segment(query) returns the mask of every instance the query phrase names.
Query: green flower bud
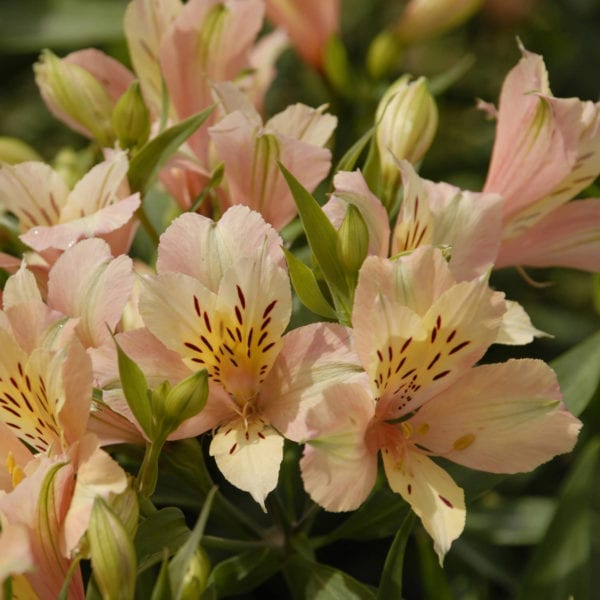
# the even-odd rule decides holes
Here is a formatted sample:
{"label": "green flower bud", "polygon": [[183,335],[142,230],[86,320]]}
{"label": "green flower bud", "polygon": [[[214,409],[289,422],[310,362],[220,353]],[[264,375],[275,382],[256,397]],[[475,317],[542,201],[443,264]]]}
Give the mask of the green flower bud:
{"label": "green flower bud", "polygon": [[401,42],[408,44],[422,41],[435,36],[445,31],[460,25],[477,12],[483,4],[483,0],[411,0],[406,7],[395,27],[396,34]]}
{"label": "green flower bud", "polygon": [[187,565],[183,580],[180,598],[182,600],[196,600],[202,593],[206,587],[211,568],[210,561],[205,551],[199,547],[194,553]]}
{"label": "green flower bud", "polygon": [[121,521],[100,497],[95,498],[87,534],[89,544],[93,575],[102,597],[109,599],[134,599],[137,564],[133,543]]}
{"label": "green flower bud", "polygon": [[403,159],[415,163],[421,159],[430,146],[437,129],[438,117],[437,108],[424,76],[410,82],[410,75],[404,75],[387,90],[380,101],[376,113],[376,142],[379,153],[382,180],[386,189],[395,188],[399,185],[400,177],[397,161]]}
{"label": "green flower bud", "polygon": [[149,137],[151,124],[149,111],[144,102],[141,92],[139,82],[134,81],[119,99],[116,104],[112,114],[112,124],[121,148],[126,149],[143,146]]}
{"label": "green flower bud", "polygon": [[337,242],[337,252],[339,260],[347,272],[353,276],[357,273],[368,253],[369,239],[369,234],[367,226],[358,208],[352,204],[348,204],[347,211],[338,231]]}
{"label": "green flower bud", "polygon": [[0,136],[0,163],[3,162],[12,165],[28,161],[42,161],[42,159],[38,153],[26,143],[16,138],[5,136]]}
{"label": "green flower bud", "polygon": [[163,420],[163,427],[170,432],[174,431],[183,421],[198,414],[204,407],[206,403],[208,395],[208,375],[206,370],[203,369],[191,375],[170,389],[165,396],[160,410]]}
{"label": "green flower bud", "polygon": [[103,146],[112,146],[114,139],[111,119],[113,104],[109,95],[100,82],[89,72],[80,66],[60,59],[50,51],[46,50],[42,53],[40,61],[34,64],[35,80],[48,107],[54,115],[82,134],[94,138]]}
{"label": "green flower bud", "polygon": [[378,34],[370,45],[368,51],[366,62],[368,72],[372,78],[378,80],[394,72],[397,67],[403,52],[402,45],[392,31],[384,31]]}

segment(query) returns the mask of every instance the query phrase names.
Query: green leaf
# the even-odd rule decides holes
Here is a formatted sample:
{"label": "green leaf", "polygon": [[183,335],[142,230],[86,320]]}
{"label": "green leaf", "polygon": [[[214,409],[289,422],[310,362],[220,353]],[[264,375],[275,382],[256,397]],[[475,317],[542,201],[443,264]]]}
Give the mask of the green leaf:
{"label": "green leaf", "polygon": [[119,374],[125,397],[130,408],[138,422],[150,440],[154,438],[154,430],[152,412],[148,396],[148,385],[145,376],[137,364],[126,355],[115,340],[115,343],[117,347]]}
{"label": "green leaf", "polygon": [[335,312],[323,295],[312,270],[293,254],[284,248],[284,252],[286,257],[289,272],[292,283],[301,302],[310,310],[316,314],[326,318],[335,319]]}
{"label": "green leaf", "polygon": [[354,168],[360,156],[371,139],[375,131],[375,127],[373,126],[367,131],[350,147],[339,161],[334,171],[336,173],[340,171],[352,171]]}
{"label": "green leaf", "polygon": [[315,199],[280,162],[280,167],[292,194],[300,216],[308,242],[320,269],[335,299],[339,300],[345,313],[349,316],[351,307],[347,306],[348,302],[348,291],[344,271],[337,258],[336,248],[337,244],[337,232]]}
{"label": "green leaf", "polygon": [[415,535],[419,557],[419,562],[422,587],[422,600],[453,600],[454,596],[447,579],[444,569],[440,566],[438,557],[434,552],[431,538],[427,535],[423,528],[419,528]]}
{"label": "green leaf", "polygon": [[402,598],[403,566],[405,550],[408,539],[415,520],[415,514],[411,511],[406,514],[400,525],[386,558],[378,589],[377,600],[386,600],[390,598]]}
{"label": "green leaf", "polygon": [[76,48],[93,46],[123,40],[122,22],[126,4],[121,0],[87,0],[83,3],[79,0],[57,0],[42,2],[38,0],[21,0],[17,2],[3,2],[0,23],[0,49],[4,51],[27,53],[39,51],[41,47],[66,48]]}
{"label": "green leaf", "polygon": [[284,574],[294,600],[373,600],[376,596],[371,589],[345,573],[332,567],[309,560],[299,555],[294,555],[286,564],[284,568]]}
{"label": "green leaf", "polygon": [[216,597],[220,598],[232,595],[245,593],[252,590],[278,572],[281,567],[281,557],[278,551],[271,548],[265,548],[260,551],[253,550],[225,560],[215,566],[209,577],[207,588],[202,596],[202,600]]}
{"label": "green leaf", "polygon": [[600,332],[597,332],[572,348],[550,363],[557,375],[564,397],[564,401],[571,412],[575,415],[581,414],[588,404],[594,397],[600,385]]}
{"label": "green leaf", "polygon": [[194,558],[199,546],[210,512],[212,504],[217,489],[215,485],[208,494],[203,507],[196,524],[191,534],[183,546],[181,546],[169,564],[169,577],[172,586],[171,591],[174,599],[179,600],[182,596],[186,572],[190,563]]}
{"label": "green leaf", "polygon": [[138,563],[138,573],[161,561],[163,557],[163,552],[165,548],[172,554],[182,546],[190,536],[190,530],[187,526],[184,515],[180,509],[173,507],[166,507],[154,513],[140,523],[134,541]]}
{"label": "green leaf", "polygon": [[206,120],[212,112],[214,107],[212,106],[165,130],[145,145],[131,160],[128,173],[128,178],[132,191],[147,191],[161,167],[179,148]]}
{"label": "green leaf", "polygon": [[537,548],[526,570],[518,598],[522,600],[533,598],[542,598],[546,600],[573,598],[591,598],[590,584],[593,570],[598,568],[591,559],[592,540],[599,535],[597,515],[592,514],[592,499],[598,484],[599,474],[600,438],[596,437],[589,442],[580,454],[560,492],[557,511],[546,533],[544,540]]}

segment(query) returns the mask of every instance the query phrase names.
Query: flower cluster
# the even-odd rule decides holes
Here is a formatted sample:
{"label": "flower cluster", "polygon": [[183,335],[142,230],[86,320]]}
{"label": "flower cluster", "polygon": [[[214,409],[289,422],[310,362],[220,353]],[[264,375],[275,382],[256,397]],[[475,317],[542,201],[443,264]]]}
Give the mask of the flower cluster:
{"label": "flower cluster", "polygon": [[[338,121],[326,108],[294,104],[265,120],[264,97],[275,75],[275,59],[290,42],[317,71],[327,70],[339,20],[339,3],[256,0],[132,0],[123,21],[134,73],[97,49],[77,51],[61,59],[46,51],[34,69],[47,108],[59,119],[98,145],[99,162],[73,184],[42,161],[5,164],[0,168],[0,203],[24,252],[0,255],[0,265],[10,273],[3,290],[0,322],[0,579],[10,581],[16,597],[56,598],[65,588],[72,599],[86,597],[78,561],[91,558],[95,584],[108,598],[136,560],[132,542],[140,510],[146,510],[156,488],[159,457],[172,441],[201,437],[222,476],[266,511],[288,446],[303,448],[299,466],[305,491],[315,504],[334,512],[357,510],[369,498],[382,468],[389,485],[413,510],[432,539],[440,563],[465,526],[465,496],[437,457],[492,474],[526,472],[573,448],[582,423],[565,408],[555,372],[539,359],[514,359],[498,364],[479,364],[492,344],[526,344],[539,334],[522,307],[489,286],[491,270],[514,266],[558,266],[600,271],[600,199],[569,201],[600,174],[600,104],[552,97],[542,57],[525,50],[504,81],[498,109],[486,107],[498,120],[486,184],[477,192],[420,178],[417,165],[433,140],[439,114],[424,77],[412,83],[407,75],[387,90],[377,109],[364,168],[356,170],[357,152],[333,176],[327,202],[321,207],[311,194],[328,178],[332,164],[331,139]],[[160,240],[146,213],[153,181],[175,201]],[[128,256],[140,222],[156,243],[156,258],[148,264]],[[136,480],[103,447],[146,448]],[[289,223],[302,223],[308,246],[291,242]],[[98,549],[98,536],[121,557],[110,562]],[[265,14],[277,28],[259,38]],[[299,321],[299,299],[314,317]],[[418,19],[418,1],[405,18]],[[105,569],[120,572],[114,584]]]}

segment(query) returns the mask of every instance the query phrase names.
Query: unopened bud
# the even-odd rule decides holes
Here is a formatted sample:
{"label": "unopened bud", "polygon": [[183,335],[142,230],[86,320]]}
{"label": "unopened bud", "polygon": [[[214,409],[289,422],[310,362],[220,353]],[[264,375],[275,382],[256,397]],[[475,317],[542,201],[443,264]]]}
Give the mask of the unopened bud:
{"label": "unopened bud", "polygon": [[394,28],[400,42],[409,44],[427,39],[460,25],[473,15],[483,5],[483,0],[411,0],[405,8],[402,15]]}
{"label": "unopened bud", "polygon": [[46,104],[54,115],[82,134],[95,139],[103,146],[112,146],[114,139],[111,118],[113,106],[110,97],[100,82],[89,72],[81,66],[60,59],[50,51],[46,50],[42,53],[40,61],[34,65],[35,79]]}
{"label": "unopened bud", "polygon": [[181,600],[194,600],[200,597],[206,587],[211,568],[210,561],[205,551],[199,547],[194,553],[187,566],[183,579],[182,587],[180,596]]}
{"label": "unopened bud", "polygon": [[87,532],[94,579],[103,598],[133,598],[135,593],[135,586],[137,563],[133,543],[121,521],[100,497],[96,497],[91,514],[89,527]]}
{"label": "unopened bud", "polygon": [[347,272],[351,274],[357,273],[368,253],[369,241],[369,234],[367,226],[358,208],[352,204],[348,204],[347,211],[338,231],[337,244],[337,252],[339,260]]}
{"label": "unopened bud", "polygon": [[387,90],[380,101],[376,113],[376,140],[380,158],[382,179],[386,188],[395,187],[399,183],[400,177],[397,161],[405,159],[414,164],[421,159],[431,144],[437,129],[438,117],[437,108],[424,76],[410,82],[410,75],[404,75]]}
{"label": "unopened bud", "polygon": [[36,151],[23,141],[16,138],[5,136],[0,136],[0,163],[3,162],[12,165],[28,161],[42,161],[42,159]]}
{"label": "unopened bud", "polygon": [[163,426],[170,431],[174,431],[183,421],[196,415],[203,409],[206,403],[208,395],[208,376],[206,368],[196,372],[180,382],[169,390],[165,397],[161,408],[161,412],[163,416]]}
{"label": "unopened bud", "polygon": [[394,33],[390,31],[384,31],[377,35],[369,47],[366,61],[367,69],[372,78],[378,80],[394,72],[397,67],[403,52],[403,47]]}
{"label": "unopened bud", "polygon": [[128,149],[136,147],[141,147],[148,140],[151,125],[150,120],[150,113],[144,102],[141,92],[139,82],[134,81],[119,99],[112,114],[112,123],[115,134],[120,144],[121,148]]}

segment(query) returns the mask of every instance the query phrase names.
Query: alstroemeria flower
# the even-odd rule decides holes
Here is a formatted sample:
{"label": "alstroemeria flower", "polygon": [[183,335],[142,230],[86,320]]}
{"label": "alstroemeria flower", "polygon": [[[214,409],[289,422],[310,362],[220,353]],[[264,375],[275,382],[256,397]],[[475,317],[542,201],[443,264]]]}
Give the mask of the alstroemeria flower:
{"label": "alstroemeria flower", "polygon": [[124,153],[115,153],[113,157],[95,166],[70,191],[61,176],[44,163],[28,162],[12,166],[3,166],[0,170],[0,200],[4,208],[15,214],[19,220],[22,241],[39,253],[51,264],[62,252],[83,238],[100,237],[107,241],[115,255],[128,251],[135,230],[133,216],[140,203],[139,194],[128,195],[121,193],[121,186],[125,184],[128,162]]}
{"label": "alstroemeria flower", "polygon": [[561,406],[561,394],[553,371],[539,360],[517,360],[495,365],[474,366],[497,336],[505,306],[502,294],[490,290],[484,280],[456,283],[440,251],[427,246],[395,261],[369,256],[360,271],[352,318],[357,353],[367,375],[361,384],[338,383],[322,391],[322,401],[308,409],[305,428],[283,433],[307,444],[301,466],[305,487],[314,500],[329,510],[354,510],[368,497],[377,473],[377,451],[381,451],[388,482],[412,507],[433,539],[440,561],[464,527],[465,509],[463,492],[445,471],[432,460],[431,456],[442,456],[473,468],[500,473],[527,471],[574,446],[580,422]]}
{"label": "alstroemeria flower", "polygon": [[593,200],[566,203],[592,182],[600,172],[600,104],[573,98],[564,99],[553,97],[549,88],[548,77],[542,57],[522,49],[523,57],[505,78],[500,98],[496,137],[484,191],[499,193],[504,197],[504,222],[503,241],[496,262],[497,267],[516,265],[549,266],[557,265],[592,270],[600,270],[600,242],[597,233],[600,223],[600,202]]}
{"label": "alstroemeria flower", "polygon": [[[262,385],[281,348],[281,338],[291,315],[291,293],[279,236],[255,213],[244,207],[234,207],[216,224],[201,215],[186,214],[176,220],[163,235],[159,246],[156,277],[148,278],[140,300],[140,310],[146,326],[169,349],[179,354],[190,370],[207,369],[211,383],[209,403],[199,417],[204,430],[218,428],[209,449],[222,472],[234,485],[249,492],[264,507],[265,495],[275,487],[283,449],[283,438],[272,428],[260,402]],[[238,242],[243,238],[246,250],[242,251]]]}
{"label": "alstroemeria flower", "polygon": [[300,104],[293,105],[269,119],[263,127],[261,118],[249,101],[231,83],[215,86],[216,92],[227,115],[209,130],[217,155],[225,165],[226,192],[220,199],[224,208],[237,204],[244,204],[261,213],[266,221],[279,230],[293,219],[297,212],[293,198],[279,167],[278,161],[291,171],[308,190],[312,191],[327,174],[331,164],[331,152],[323,147],[329,139],[338,120],[330,114],[324,114],[325,106],[316,109]]}

